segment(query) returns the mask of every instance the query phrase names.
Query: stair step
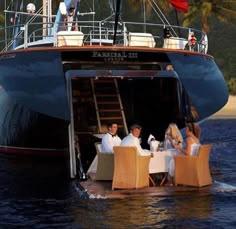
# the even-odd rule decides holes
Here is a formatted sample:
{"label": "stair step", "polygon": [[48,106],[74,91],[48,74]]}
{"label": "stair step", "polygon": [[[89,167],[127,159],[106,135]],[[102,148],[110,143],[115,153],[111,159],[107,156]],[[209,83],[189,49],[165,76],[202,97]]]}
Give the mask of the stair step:
{"label": "stair step", "polygon": [[124,129],[125,129],[127,133],[127,126],[126,128],[124,113],[120,99],[120,96],[118,90],[118,86],[116,80],[117,79],[109,78],[100,78],[97,80],[92,80],[91,82],[92,86],[92,90],[94,97],[99,127],[100,128],[102,124],[105,124],[105,122],[112,120],[117,122],[119,128]]}
{"label": "stair step", "polygon": [[117,94],[96,94],[97,97],[118,97]]}
{"label": "stair step", "polygon": [[123,129],[124,127],[124,125],[117,125],[119,129]]}
{"label": "stair step", "polygon": [[114,85],[114,83],[113,79],[108,79],[110,80],[106,79],[100,79],[98,80],[97,80],[92,81],[96,84],[106,83],[110,83],[110,84]]}
{"label": "stair step", "polygon": [[119,102],[117,101],[97,101],[97,104],[108,104],[112,105],[115,104],[119,104]]}
{"label": "stair step", "polygon": [[119,116],[118,117],[114,117],[108,116],[110,117],[100,117],[100,120],[122,120],[123,118]]}
{"label": "stair step", "polygon": [[97,111],[102,112],[120,112],[123,110],[119,109],[100,109]]}

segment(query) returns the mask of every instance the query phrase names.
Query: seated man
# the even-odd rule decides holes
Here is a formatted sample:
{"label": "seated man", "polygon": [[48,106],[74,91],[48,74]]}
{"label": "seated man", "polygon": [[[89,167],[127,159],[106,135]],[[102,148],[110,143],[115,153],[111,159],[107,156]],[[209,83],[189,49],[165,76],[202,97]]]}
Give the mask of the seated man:
{"label": "seated man", "polygon": [[[107,125],[108,131],[103,137],[102,139],[101,146],[101,152],[104,153],[113,153],[113,146],[119,146],[121,142],[121,140],[117,135],[117,130],[118,128],[117,123],[113,122]],[[91,175],[97,172],[98,160],[98,156],[97,154],[93,161],[88,170],[87,173]],[[103,128],[105,131],[104,125]]]}
{"label": "seated man", "polygon": [[148,150],[142,149],[139,138],[141,131],[141,126],[137,124],[133,124],[130,128],[130,134],[127,136],[122,140],[120,145],[123,146],[136,146],[139,154],[143,156],[149,155],[153,156],[153,154]]}
{"label": "seated man", "polygon": [[113,146],[119,146],[121,142],[121,140],[119,136],[117,136],[117,133],[118,127],[117,123],[113,122],[108,124],[108,133],[105,134],[102,139],[101,148],[102,152],[113,152]]}

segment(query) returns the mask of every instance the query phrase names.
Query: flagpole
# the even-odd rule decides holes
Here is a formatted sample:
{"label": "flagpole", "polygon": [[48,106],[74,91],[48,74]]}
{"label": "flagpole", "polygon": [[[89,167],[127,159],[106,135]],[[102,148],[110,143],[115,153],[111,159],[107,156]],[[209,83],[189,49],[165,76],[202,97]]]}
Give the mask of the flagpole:
{"label": "flagpole", "polygon": [[179,37],[181,37],[181,34],[179,24],[178,14],[176,8],[175,11],[176,17],[178,28]]}
{"label": "flagpole", "polygon": [[115,17],[115,21],[114,32],[113,44],[114,46],[116,42],[117,28],[119,18],[120,10],[120,0],[117,0],[116,5]]}

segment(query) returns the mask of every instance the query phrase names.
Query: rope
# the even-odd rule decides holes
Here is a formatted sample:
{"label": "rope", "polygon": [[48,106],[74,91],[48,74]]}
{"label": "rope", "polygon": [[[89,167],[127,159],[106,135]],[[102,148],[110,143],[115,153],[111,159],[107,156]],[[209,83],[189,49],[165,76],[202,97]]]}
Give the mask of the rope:
{"label": "rope", "polygon": [[[174,35],[177,36],[177,34],[174,29],[171,25],[168,20],[165,16],[161,10],[158,6],[156,2],[153,0],[148,0],[149,3],[156,14],[164,25],[168,25],[168,28],[169,26],[171,30]],[[156,10],[155,8],[156,6]]]}

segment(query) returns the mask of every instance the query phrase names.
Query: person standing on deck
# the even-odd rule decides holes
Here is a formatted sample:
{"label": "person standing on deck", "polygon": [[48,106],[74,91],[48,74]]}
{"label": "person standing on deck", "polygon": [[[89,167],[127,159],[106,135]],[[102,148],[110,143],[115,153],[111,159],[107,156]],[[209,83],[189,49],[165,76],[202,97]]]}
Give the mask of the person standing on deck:
{"label": "person standing on deck", "polygon": [[77,22],[74,21],[75,8],[74,7],[70,7],[69,12],[68,10],[68,15],[66,16],[64,20],[64,24],[65,26],[67,31],[78,31],[78,26]]}

